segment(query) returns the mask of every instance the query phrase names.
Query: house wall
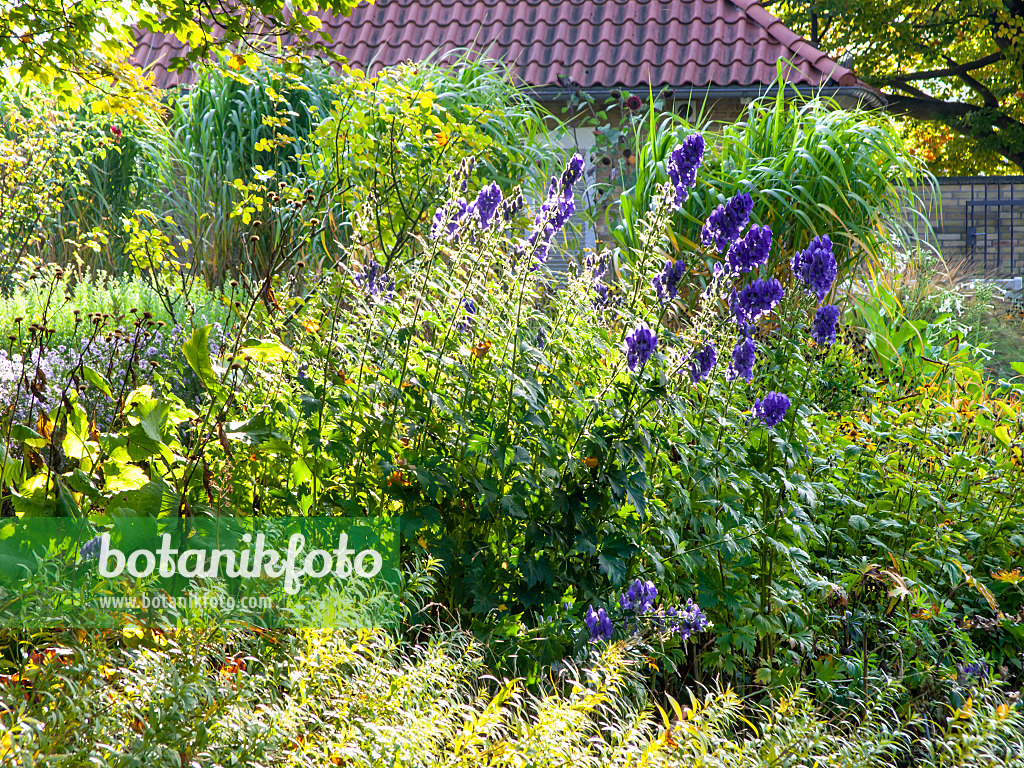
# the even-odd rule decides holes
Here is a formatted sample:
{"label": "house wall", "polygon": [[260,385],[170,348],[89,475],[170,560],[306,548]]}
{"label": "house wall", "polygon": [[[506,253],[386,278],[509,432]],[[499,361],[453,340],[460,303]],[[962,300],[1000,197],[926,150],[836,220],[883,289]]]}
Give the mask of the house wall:
{"label": "house wall", "polygon": [[962,271],[973,277],[1009,278],[1024,275],[1024,176],[1002,176],[998,177],[939,177],[938,195],[927,187],[917,190],[924,204],[923,209],[934,232],[929,234],[921,221],[915,227],[920,237],[938,248],[944,260],[951,265],[962,265]]}

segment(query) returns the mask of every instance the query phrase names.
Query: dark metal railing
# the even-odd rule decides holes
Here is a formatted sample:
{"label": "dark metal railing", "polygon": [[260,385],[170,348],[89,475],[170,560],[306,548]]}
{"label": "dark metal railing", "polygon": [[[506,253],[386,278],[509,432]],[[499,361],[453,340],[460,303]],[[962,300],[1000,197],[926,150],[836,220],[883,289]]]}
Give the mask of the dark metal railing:
{"label": "dark metal railing", "polygon": [[[985,275],[1015,276],[1024,273],[1024,182],[1021,177],[973,177],[959,181],[970,184],[970,199],[964,201],[967,255],[974,269]],[[1000,189],[1009,186],[1008,190]]]}

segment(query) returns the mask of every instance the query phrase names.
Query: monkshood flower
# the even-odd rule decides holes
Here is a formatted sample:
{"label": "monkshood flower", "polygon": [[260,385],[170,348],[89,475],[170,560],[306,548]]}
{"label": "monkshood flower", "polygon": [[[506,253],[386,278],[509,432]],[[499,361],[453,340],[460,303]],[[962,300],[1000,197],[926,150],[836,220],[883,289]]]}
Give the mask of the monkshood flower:
{"label": "monkshood flower", "polygon": [[430,238],[436,240],[443,237],[446,242],[453,243],[457,242],[459,230],[462,222],[468,214],[468,205],[466,199],[461,197],[447,202],[436,210],[430,232]]}
{"label": "monkshood flower", "polygon": [[625,340],[627,364],[631,371],[636,371],[643,368],[651,357],[657,345],[657,334],[641,321],[639,326],[628,335]]}
{"label": "monkshood flower", "polygon": [[727,369],[725,376],[726,381],[733,381],[741,377],[749,384],[753,377],[753,369],[756,357],[756,349],[754,341],[748,334],[737,341],[733,351],[731,361]]}
{"label": "monkshood flower", "polygon": [[363,271],[356,274],[355,279],[358,286],[372,299],[384,302],[390,301],[394,294],[394,280],[384,272],[382,267],[375,259],[371,259],[364,267]]}
{"label": "monkshood flower", "polygon": [[480,191],[477,198],[470,207],[470,214],[478,218],[480,229],[487,230],[502,201],[502,193],[497,183],[493,182]]}
{"label": "monkshood flower", "polygon": [[614,632],[614,627],[604,608],[599,608],[596,612],[591,605],[585,615],[584,621],[589,631],[592,643],[601,640],[610,640]]}
{"label": "monkshood flower", "polygon": [[767,263],[772,241],[772,234],[768,225],[760,226],[755,225],[750,228],[742,240],[735,242],[730,246],[725,258],[724,271],[733,276],[739,276]]}
{"label": "monkshood flower", "polygon": [[753,415],[767,426],[772,427],[781,422],[790,406],[790,400],[785,394],[777,392],[768,392],[763,399],[755,399],[752,409]]}
{"label": "monkshood flower", "polygon": [[660,302],[663,307],[678,295],[678,285],[686,270],[686,263],[681,259],[674,261],[666,261],[664,269],[653,278],[651,282],[657,293]]}
{"label": "monkshood flower", "polygon": [[621,594],[619,598],[619,605],[623,611],[639,613],[644,613],[652,609],[658,593],[656,588],[652,581],[643,581],[638,578],[630,586],[627,591]]}
{"label": "monkshood flower", "polygon": [[691,382],[695,384],[705,379],[717,363],[717,351],[713,343],[709,342],[699,351],[695,354],[693,359],[690,364],[690,374]]}
{"label": "monkshood flower", "polygon": [[688,198],[688,188],[692,188],[696,182],[697,172],[702,162],[705,149],[705,142],[701,134],[695,133],[685,138],[682,143],[671,151],[667,163],[668,174],[675,191],[674,207],[678,210]]}
{"label": "monkshood flower", "polygon": [[834,305],[823,305],[817,309],[812,325],[811,332],[812,337],[817,344],[824,346],[830,346],[836,342],[836,327],[840,314],[840,309]]}
{"label": "monkshood flower", "polygon": [[507,198],[503,199],[500,206],[500,214],[505,223],[511,223],[514,218],[523,208],[525,204],[524,197],[520,191],[515,197]]}
{"label": "monkshood flower", "polygon": [[752,281],[738,293],[734,288],[730,301],[730,307],[738,324],[743,325],[753,323],[773,310],[781,301],[784,295],[784,289],[780,282],[774,278],[766,279],[759,278]]}
{"label": "monkshood flower", "polygon": [[817,297],[819,302],[823,300],[837,276],[837,265],[830,239],[827,235],[823,237],[815,236],[810,242],[807,249],[794,255],[791,261],[791,267],[795,276],[803,282]]}
{"label": "monkshood flower", "polygon": [[706,615],[702,611],[692,600],[688,599],[685,605],[679,608],[671,607],[664,611],[665,621],[670,634],[678,634],[681,641],[686,642],[692,635],[706,631],[712,626]]}
{"label": "monkshood flower", "polygon": [[573,155],[561,177],[551,177],[547,197],[536,215],[533,229],[527,240],[528,244],[533,247],[538,262],[542,263],[547,260],[552,239],[563,228],[575,211],[575,204],[573,186],[581,179],[584,161],[579,153]]}
{"label": "monkshood flower", "polygon": [[701,238],[704,245],[714,245],[719,253],[723,252],[739,235],[748,222],[753,205],[752,197],[747,192],[736,195],[714,209],[707,219],[702,229]]}
{"label": "monkshood flower", "polygon": [[463,333],[469,332],[472,326],[473,317],[477,314],[478,308],[475,302],[472,298],[463,298],[462,305],[465,313],[463,317],[457,325],[457,329]]}
{"label": "monkshood flower", "polygon": [[83,559],[94,559],[98,558],[100,553],[102,536],[97,535],[82,545],[79,555]]}
{"label": "monkshood flower", "polygon": [[989,668],[988,663],[984,660],[982,660],[965,665],[961,663],[957,665],[959,671],[967,678],[977,678],[980,682],[984,682],[987,678],[989,673]]}
{"label": "monkshood flower", "polygon": [[538,349],[542,350],[546,348],[548,342],[548,338],[544,328],[542,327],[538,329],[534,344]]}

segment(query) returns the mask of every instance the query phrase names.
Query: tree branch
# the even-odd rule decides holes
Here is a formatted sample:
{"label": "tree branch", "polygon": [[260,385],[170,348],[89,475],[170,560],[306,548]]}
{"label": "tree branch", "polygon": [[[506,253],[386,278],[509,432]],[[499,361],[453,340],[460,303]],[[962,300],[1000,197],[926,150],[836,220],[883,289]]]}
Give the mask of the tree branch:
{"label": "tree branch", "polygon": [[[885,94],[888,103],[886,109],[892,113],[920,120],[942,122],[966,137],[974,139],[983,139],[998,147],[997,151],[1024,171],[1024,150],[1019,147],[1012,137],[1024,133],[1024,125],[1007,115],[985,107],[959,102],[943,101],[931,98],[912,97],[894,94]],[[976,116],[985,116],[985,121],[970,120]]]}
{"label": "tree branch", "polygon": [[960,76],[972,70],[981,68],[1004,59],[1004,54],[1001,50],[972,62],[961,65],[953,63],[948,68],[922,71],[891,78],[892,82],[900,81],[905,82],[930,79],[942,77]]}

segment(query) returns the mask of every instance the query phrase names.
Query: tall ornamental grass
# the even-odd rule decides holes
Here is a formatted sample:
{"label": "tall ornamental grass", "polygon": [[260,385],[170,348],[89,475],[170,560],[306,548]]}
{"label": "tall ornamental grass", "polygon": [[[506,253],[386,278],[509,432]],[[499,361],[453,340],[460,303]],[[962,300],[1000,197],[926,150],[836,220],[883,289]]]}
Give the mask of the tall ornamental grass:
{"label": "tall ornamental grass", "polygon": [[[924,165],[910,155],[894,125],[884,116],[859,110],[844,110],[833,100],[822,96],[806,99],[784,94],[781,86],[776,96],[753,100],[737,122],[724,126],[719,134],[707,136],[712,146],[700,184],[674,222],[675,244],[686,249],[713,208],[740,192],[749,192],[755,200],[755,223],[770,225],[777,245],[773,268],[817,236],[831,236],[839,265],[839,284],[870,256],[875,258],[890,247],[890,239],[924,210],[914,184],[918,179],[934,186],[934,179]],[[637,249],[637,224],[651,204],[653,190],[667,178],[666,161],[670,150],[685,136],[707,126],[692,126],[676,114],[658,115],[652,110],[638,154],[635,186],[621,196],[618,222],[613,230],[614,239],[629,253]]]}

